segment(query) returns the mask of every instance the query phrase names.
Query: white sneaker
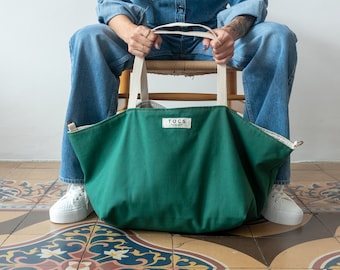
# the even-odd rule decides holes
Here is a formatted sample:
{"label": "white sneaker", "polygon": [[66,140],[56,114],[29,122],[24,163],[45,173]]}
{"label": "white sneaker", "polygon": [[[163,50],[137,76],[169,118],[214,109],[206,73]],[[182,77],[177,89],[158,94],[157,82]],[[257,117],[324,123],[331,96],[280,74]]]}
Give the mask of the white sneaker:
{"label": "white sneaker", "polygon": [[270,193],[266,203],[262,212],[262,215],[269,221],[280,224],[285,225],[297,225],[301,223],[303,216],[303,212],[301,208],[288,196],[283,192],[283,185],[275,185]]}
{"label": "white sneaker", "polygon": [[75,184],[71,184],[68,189],[65,195],[61,198],[50,208],[49,213],[50,217],[50,221],[54,223],[72,223],[80,221],[86,218],[90,214],[91,214],[93,210],[88,200],[86,191],[85,190],[84,185]]}

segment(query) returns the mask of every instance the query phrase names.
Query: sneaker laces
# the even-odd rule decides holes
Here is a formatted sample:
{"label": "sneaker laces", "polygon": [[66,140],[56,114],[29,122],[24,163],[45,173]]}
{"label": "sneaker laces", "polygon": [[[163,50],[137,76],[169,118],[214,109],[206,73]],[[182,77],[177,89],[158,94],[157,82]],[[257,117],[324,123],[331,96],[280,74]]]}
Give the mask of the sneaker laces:
{"label": "sneaker laces", "polygon": [[66,200],[66,198],[70,198],[70,200],[71,206],[75,206],[75,201],[78,201],[82,198],[80,197],[84,197],[85,202],[86,206],[86,209],[89,209],[89,202],[88,197],[83,185],[79,184],[70,184],[66,193],[64,197]]}
{"label": "sneaker laces", "polygon": [[289,202],[290,203],[295,203],[292,198],[289,197],[283,190],[284,190],[284,186],[282,185],[274,185],[271,193],[270,194],[270,195],[274,201],[276,205],[281,204],[279,203],[283,201],[281,200],[285,200]]}

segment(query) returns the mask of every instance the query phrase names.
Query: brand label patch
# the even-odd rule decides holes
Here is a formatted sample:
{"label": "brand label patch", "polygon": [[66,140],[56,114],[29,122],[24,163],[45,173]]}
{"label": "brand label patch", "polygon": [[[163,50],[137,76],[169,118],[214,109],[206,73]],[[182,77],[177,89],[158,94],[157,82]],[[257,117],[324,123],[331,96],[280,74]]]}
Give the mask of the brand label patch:
{"label": "brand label patch", "polygon": [[189,129],[191,128],[191,124],[192,120],[191,118],[162,118],[162,128],[180,128]]}

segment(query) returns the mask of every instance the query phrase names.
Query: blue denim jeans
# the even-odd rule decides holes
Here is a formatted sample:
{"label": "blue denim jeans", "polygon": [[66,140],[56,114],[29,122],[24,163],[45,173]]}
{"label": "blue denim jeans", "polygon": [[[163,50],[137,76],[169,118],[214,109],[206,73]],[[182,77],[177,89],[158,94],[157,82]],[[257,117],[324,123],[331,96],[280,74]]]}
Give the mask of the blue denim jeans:
{"label": "blue denim jeans", "polygon": [[[246,36],[236,41],[234,55],[228,64],[229,65],[243,70],[243,81],[246,98],[244,117],[254,123],[289,138],[289,123],[288,104],[294,77],[297,58],[296,47],[296,36],[286,26],[269,22],[263,22],[255,25]],[[70,51],[72,68],[70,97],[66,117],[66,122],[74,121],[78,126],[96,123],[116,113],[119,82],[119,77],[122,71],[132,66],[134,57],[127,52],[127,46],[106,24],[96,24],[82,28],[71,37],[70,44]],[[210,50],[204,51],[200,38],[168,36],[164,36],[161,50],[152,50],[147,59],[179,59],[212,60],[212,54]],[[66,127],[65,128],[62,144],[62,154],[60,174],[60,180],[69,183],[83,183],[84,179],[82,171],[68,139]],[[280,169],[277,177],[276,184],[288,184],[290,179],[290,160],[288,159]]]}

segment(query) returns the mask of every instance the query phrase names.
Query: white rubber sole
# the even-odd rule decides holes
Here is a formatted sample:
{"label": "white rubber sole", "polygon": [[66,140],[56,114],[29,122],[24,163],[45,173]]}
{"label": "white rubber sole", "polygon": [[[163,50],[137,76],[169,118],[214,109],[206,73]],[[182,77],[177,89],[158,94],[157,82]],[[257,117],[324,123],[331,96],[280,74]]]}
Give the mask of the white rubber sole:
{"label": "white rubber sole", "polygon": [[275,223],[283,225],[290,225],[292,226],[301,224],[303,217],[303,213],[301,209],[301,212],[292,213],[292,212],[281,211],[275,210],[265,209],[262,213],[263,217],[269,221]]}
{"label": "white rubber sole", "polygon": [[71,211],[63,211],[63,212],[55,210],[52,205],[49,211],[50,221],[54,223],[60,224],[73,223],[81,221],[87,218],[93,211],[93,210],[90,204],[88,208],[89,209],[83,208],[79,209],[75,209]]}

